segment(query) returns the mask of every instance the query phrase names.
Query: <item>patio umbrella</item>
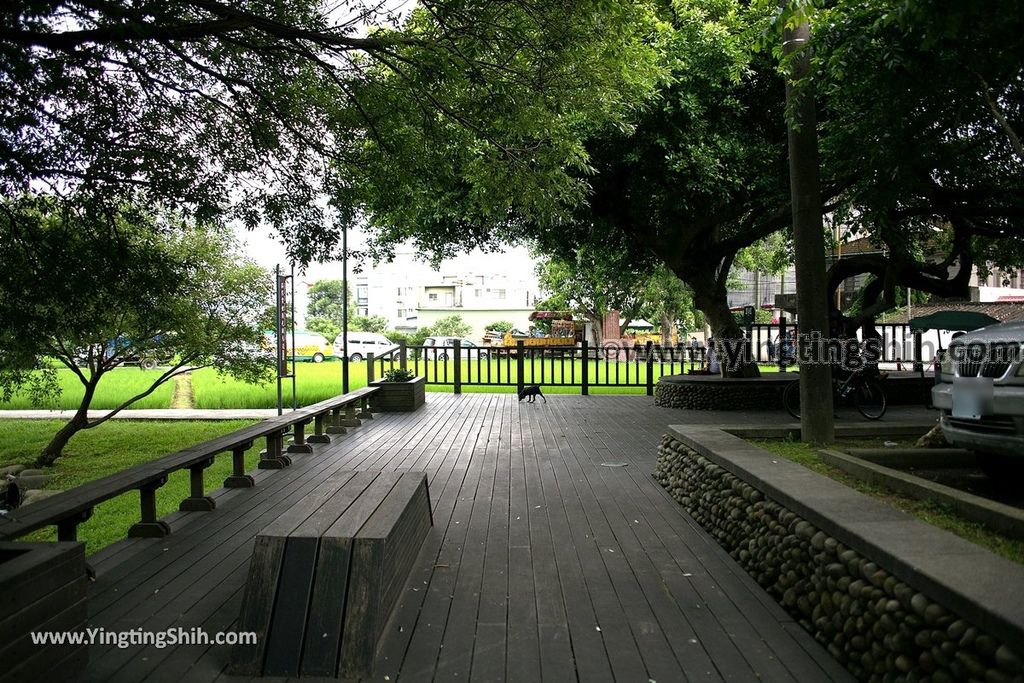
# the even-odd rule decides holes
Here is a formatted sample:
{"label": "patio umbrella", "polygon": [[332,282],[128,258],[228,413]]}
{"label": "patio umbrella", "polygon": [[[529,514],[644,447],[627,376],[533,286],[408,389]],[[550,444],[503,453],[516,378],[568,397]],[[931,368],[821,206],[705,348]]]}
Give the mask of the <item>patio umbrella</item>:
{"label": "patio umbrella", "polygon": [[999,323],[1001,321],[982,313],[973,311],[949,310],[936,312],[929,315],[914,318],[909,321],[909,325],[912,330],[957,330],[972,331],[990,325]]}

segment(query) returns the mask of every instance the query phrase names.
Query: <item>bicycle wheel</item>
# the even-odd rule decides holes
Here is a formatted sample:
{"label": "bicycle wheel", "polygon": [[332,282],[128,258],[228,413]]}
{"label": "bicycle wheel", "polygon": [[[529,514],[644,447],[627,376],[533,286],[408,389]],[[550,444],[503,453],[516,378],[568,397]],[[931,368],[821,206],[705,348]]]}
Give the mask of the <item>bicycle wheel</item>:
{"label": "bicycle wheel", "polygon": [[870,420],[879,420],[884,414],[887,407],[885,392],[880,384],[872,379],[867,379],[858,385],[854,391],[854,400],[856,407],[863,417]]}
{"label": "bicycle wheel", "polygon": [[787,385],[784,391],[783,398],[783,402],[786,409],[789,414],[796,419],[800,419],[800,389],[799,380],[795,380]]}

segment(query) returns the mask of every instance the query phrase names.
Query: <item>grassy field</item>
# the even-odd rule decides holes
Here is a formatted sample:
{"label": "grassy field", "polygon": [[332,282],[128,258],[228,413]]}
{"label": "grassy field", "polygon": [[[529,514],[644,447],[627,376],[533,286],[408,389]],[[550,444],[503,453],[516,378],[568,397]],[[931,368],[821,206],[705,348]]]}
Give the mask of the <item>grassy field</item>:
{"label": "grassy field", "polygon": [[[68,489],[247,426],[249,421],[112,421],[74,436],[65,450],[65,454],[47,473],[53,477],[46,488]],[[129,527],[139,519],[139,494],[130,492],[97,506],[91,519],[78,527],[79,539],[86,542],[89,554],[109,544],[125,538]],[[0,464],[29,464],[62,423],[55,420],[5,420],[0,423]],[[189,495],[189,472],[185,470],[174,473],[157,493],[158,517],[177,510],[181,500]],[[206,489],[211,490],[218,488],[231,471],[231,455],[225,454],[216,458],[213,466],[206,470]],[[43,541],[57,540],[53,528],[35,532],[23,539]],[[246,453],[247,470],[256,467],[259,448],[255,447]]]}
{"label": "grassy field", "polygon": [[[757,446],[793,461],[884,502],[889,505],[986,548],[997,554],[1024,565],[1024,542],[991,531],[983,525],[967,521],[955,515],[951,508],[930,502],[920,501],[862,481],[823,461],[817,453],[815,447],[804,443],[775,440],[754,441]],[[880,448],[886,439],[844,439],[836,444],[836,448]],[[908,447],[914,445],[911,441],[904,443],[898,442],[900,447]]]}
{"label": "grassy field", "polygon": [[[191,374],[196,408],[215,409],[240,408],[274,408],[277,404],[276,381],[254,386],[219,374],[213,368],[205,368]],[[590,394],[645,394],[646,367],[641,363],[590,361],[589,366]],[[541,384],[546,394],[579,394],[583,362],[577,359],[553,362],[525,359],[524,384]],[[341,364],[336,362],[300,363],[296,366],[296,391],[298,406],[308,405],[339,394],[341,387]],[[485,362],[462,362],[463,392],[506,393],[515,392],[516,363],[493,359]],[[117,368],[100,382],[92,408],[107,409],[115,407],[123,400],[144,390],[161,371],[132,368]],[[409,368],[428,377],[427,391],[452,392],[451,385],[428,383],[436,381],[453,381],[454,361],[409,361]],[[63,393],[56,402],[43,408],[77,409],[84,389],[70,370],[57,370]],[[150,396],[131,406],[138,409],[160,409],[170,407],[174,384],[166,382]],[[366,385],[366,362],[350,365],[350,389],[356,389]],[[9,403],[0,403],[0,409],[34,409],[26,394],[17,394]],[[654,364],[654,382],[663,374],[679,374],[687,369],[678,363],[673,366]],[[284,381],[285,406],[291,405],[291,379]],[[504,386],[471,384],[480,380],[511,383]],[[777,373],[777,366],[762,366],[762,373]],[[576,386],[551,386],[563,382],[574,382]],[[633,386],[602,386],[610,383],[627,383]]]}
{"label": "grassy field", "polygon": [[[99,382],[92,404],[93,409],[111,409],[117,407],[124,400],[145,391],[155,379],[162,375],[162,370],[145,370],[135,367],[121,367],[113,370]],[[10,402],[0,402],[0,409],[22,409],[45,408],[74,409],[78,408],[85,388],[73,372],[65,368],[57,369],[57,376],[61,394],[53,403],[42,406],[33,406],[26,393],[15,394]],[[136,403],[133,407],[140,408],[165,408],[169,406],[173,390],[173,383],[166,383],[158,388],[150,395]]]}

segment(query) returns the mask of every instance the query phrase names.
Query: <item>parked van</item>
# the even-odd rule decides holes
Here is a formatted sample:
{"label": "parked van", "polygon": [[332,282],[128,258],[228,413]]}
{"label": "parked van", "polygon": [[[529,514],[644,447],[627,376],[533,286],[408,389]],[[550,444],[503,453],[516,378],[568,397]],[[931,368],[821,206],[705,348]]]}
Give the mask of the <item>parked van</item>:
{"label": "parked van", "polygon": [[[315,333],[297,330],[294,336],[294,347],[292,343],[292,335],[288,333],[287,340],[290,354],[288,360],[292,360],[293,356],[296,361],[310,361],[316,363],[320,363],[329,358],[333,357],[333,351],[331,346],[323,336]],[[275,341],[276,335],[268,332],[265,336],[267,349],[273,351],[276,347]]]}
{"label": "parked van", "polygon": [[[369,353],[378,355],[397,345],[379,333],[350,331],[348,335],[348,348],[349,360],[356,362],[362,361]],[[338,358],[342,358],[344,354],[343,345],[343,335],[338,335],[333,344],[334,353]]]}

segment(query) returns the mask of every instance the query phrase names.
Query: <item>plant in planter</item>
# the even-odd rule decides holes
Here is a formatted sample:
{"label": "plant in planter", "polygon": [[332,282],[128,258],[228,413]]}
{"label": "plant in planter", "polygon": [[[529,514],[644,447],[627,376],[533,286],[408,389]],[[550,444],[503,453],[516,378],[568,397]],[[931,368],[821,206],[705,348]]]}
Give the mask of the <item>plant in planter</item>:
{"label": "plant in planter", "polygon": [[417,375],[406,369],[393,369],[384,373],[382,380],[370,382],[370,386],[380,387],[373,401],[376,410],[384,412],[406,412],[416,410],[425,403],[425,377]]}

